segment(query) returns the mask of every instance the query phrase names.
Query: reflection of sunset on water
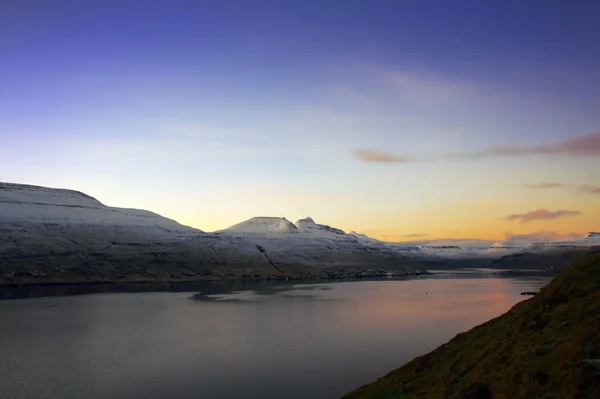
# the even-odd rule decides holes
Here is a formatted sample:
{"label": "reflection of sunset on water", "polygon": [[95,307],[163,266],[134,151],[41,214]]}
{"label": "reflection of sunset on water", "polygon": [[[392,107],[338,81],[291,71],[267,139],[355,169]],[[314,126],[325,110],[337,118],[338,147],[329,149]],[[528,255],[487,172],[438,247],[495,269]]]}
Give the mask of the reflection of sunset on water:
{"label": "reflection of sunset on water", "polygon": [[[387,319],[408,318],[414,321],[421,320],[453,318],[474,319],[485,319],[495,315],[500,315],[525,297],[508,293],[507,282],[501,279],[491,280],[473,280],[472,282],[478,285],[484,283],[486,289],[476,290],[471,288],[464,291],[455,289],[465,283],[457,280],[450,296],[448,288],[449,282],[444,280],[426,280],[422,282],[411,282],[402,285],[402,293],[389,290],[379,290],[369,305],[368,320],[381,322]],[[390,302],[390,297],[402,297],[402,302]]]}
{"label": "reflection of sunset on water", "polygon": [[[492,273],[432,275],[406,280],[354,281],[312,284],[254,284],[231,286],[216,284],[203,284],[200,291],[169,293],[165,292],[113,293],[0,301],[0,318],[5,324],[2,359],[16,366],[11,370],[0,370],[10,380],[12,370],[28,377],[5,397],[23,398],[42,397],[49,388],[71,386],[73,397],[92,388],[99,396],[122,399],[136,397],[190,397],[191,387],[201,386],[204,397],[234,397],[242,388],[258,397],[288,397],[289,389],[301,375],[304,389],[295,398],[334,398],[362,383],[366,383],[413,358],[429,351],[460,333],[501,314],[517,302],[527,298],[520,295],[521,291],[537,291],[548,279],[503,278]],[[156,387],[156,381],[169,381],[162,390]],[[222,385],[223,380],[237,381],[235,385]],[[75,342],[79,351],[70,350]],[[93,373],[86,372],[92,363]]]}

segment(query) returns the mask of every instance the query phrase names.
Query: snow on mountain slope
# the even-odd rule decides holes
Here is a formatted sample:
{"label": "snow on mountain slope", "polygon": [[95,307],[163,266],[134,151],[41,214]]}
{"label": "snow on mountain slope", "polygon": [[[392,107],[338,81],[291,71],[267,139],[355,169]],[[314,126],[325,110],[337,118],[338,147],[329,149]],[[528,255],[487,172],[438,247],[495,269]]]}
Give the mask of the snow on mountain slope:
{"label": "snow on mountain slope", "polygon": [[578,239],[570,240],[542,242],[532,244],[522,249],[507,254],[493,261],[493,267],[512,269],[528,269],[551,270],[556,271],[564,269],[573,261],[583,254],[600,251],[600,240],[597,233],[590,232],[585,236]]}
{"label": "snow on mountain slope", "polygon": [[411,246],[399,244],[380,241],[376,239],[369,237],[364,234],[357,233],[353,231],[348,234],[354,236],[359,242],[368,247],[380,250],[388,251],[392,251],[402,256],[407,257],[421,257],[428,256],[421,249],[415,246]]}
{"label": "snow on mountain slope", "polygon": [[503,241],[494,243],[485,253],[496,256],[498,255],[503,256],[513,254],[532,252],[564,251],[576,248],[582,248],[600,245],[600,234],[595,232],[590,232],[582,237],[573,239],[566,238],[556,239],[548,234],[522,235],[511,236]]}
{"label": "snow on mountain slope", "polygon": [[503,256],[520,252],[524,250],[532,245],[542,243],[549,243],[553,240],[544,237],[528,236],[529,235],[521,236],[510,236],[503,241],[497,242],[490,246],[486,253],[488,256]]}
{"label": "snow on mountain slope", "polygon": [[[594,251],[600,250],[600,239],[597,233],[592,232],[578,239],[571,240],[553,241],[537,242],[522,248],[508,247],[509,252],[505,253],[499,258],[493,261],[494,267],[508,268],[512,269],[527,268],[532,268],[550,270],[561,270],[582,254]],[[500,242],[498,247],[504,248]]]}
{"label": "snow on mountain slope", "polygon": [[292,233],[296,233],[298,229],[293,223],[284,218],[276,217],[255,217],[246,221],[236,224],[222,231],[225,232],[253,234],[268,234],[272,233],[277,234]]}
{"label": "snow on mountain slope", "polygon": [[508,246],[501,242],[497,242],[493,244],[485,251],[486,255],[493,256],[502,256],[522,250],[522,248],[518,247],[516,247]]}
{"label": "snow on mountain slope", "polygon": [[519,252],[538,252],[561,251],[591,247],[596,246],[600,246],[600,240],[597,236],[591,235],[593,236],[587,236],[579,240],[561,241],[554,242],[536,243],[529,246]]}
{"label": "snow on mountain slope", "polygon": [[309,217],[303,219],[299,219],[295,224],[296,227],[302,231],[310,232],[313,234],[317,234],[325,236],[330,236],[331,234],[338,235],[343,235],[347,234],[342,230],[325,225],[315,223],[313,219]]}
{"label": "snow on mountain slope", "polygon": [[145,210],[118,208],[106,206],[91,196],[76,191],[0,182],[0,270],[16,271],[33,267],[40,268],[69,265],[88,268],[90,273],[106,271],[117,273],[124,270],[173,265],[195,269],[217,264],[253,264],[259,266],[268,265],[267,259],[250,243],[215,234],[209,234],[180,224],[175,221]]}
{"label": "snow on mountain slope", "polygon": [[441,257],[456,258],[477,256],[478,254],[476,253],[457,246],[420,246],[421,251],[428,255],[435,255]]}
{"label": "snow on mountain slope", "polygon": [[49,188],[36,186],[7,183],[0,183],[0,222],[20,222],[58,224],[97,225],[134,228],[142,227],[159,232],[199,233],[201,231],[180,224],[175,221],[145,210],[110,207],[103,204],[94,198],[83,193],[71,190]]}
{"label": "snow on mountain slope", "polygon": [[465,250],[457,246],[412,246],[401,243],[393,243],[385,242],[354,232],[346,233],[340,229],[316,223],[311,217],[298,220],[295,224],[296,230],[292,230],[293,234],[286,232],[281,232],[276,228],[282,223],[288,223],[285,218],[253,218],[222,231],[223,234],[229,234],[247,239],[268,250],[273,257],[283,259],[283,252],[288,257],[294,257],[301,258],[305,261],[318,261],[326,259],[330,262],[365,262],[367,258],[372,258],[379,262],[414,262],[419,260],[436,259],[447,259],[467,258],[476,256],[475,252]]}
{"label": "snow on mountain slope", "polygon": [[[453,258],[468,258],[480,255],[480,253],[474,250],[466,249],[456,245],[410,245],[406,242],[400,242],[396,243],[390,242],[383,242],[355,232],[349,233],[355,236],[361,241],[370,245],[383,246],[391,249],[403,255],[420,258]],[[429,241],[425,241],[426,243],[430,243]],[[414,242],[418,244],[422,242]]]}
{"label": "snow on mountain slope", "polygon": [[249,241],[261,247],[274,262],[281,264],[292,264],[297,263],[318,266],[366,266],[364,265],[401,267],[410,259],[386,244],[373,239],[355,234],[346,234],[343,230],[317,223],[309,217],[299,220],[290,226],[286,218],[253,218],[220,231],[220,234],[228,235]]}
{"label": "snow on mountain slope", "polygon": [[470,253],[479,254],[484,254],[494,242],[489,240],[467,239],[441,239],[437,240],[418,240],[406,241],[398,243],[397,244],[421,247],[453,247],[462,249]]}
{"label": "snow on mountain slope", "polygon": [[384,246],[380,248],[362,246],[356,238],[332,227],[317,224],[311,219],[303,219],[294,224],[284,218],[260,217],[251,219],[216,233],[205,233],[149,211],[109,207],[90,196],[76,191],[0,182],[0,273],[10,273],[26,270],[53,270],[69,266],[87,275],[113,276],[118,273],[153,275],[151,270],[201,270],[220,265],[264,270],[276,274],[278,265],[298,267],[324,267],[341,266],[378,267],[391,266],[404,270],[404,258]]}

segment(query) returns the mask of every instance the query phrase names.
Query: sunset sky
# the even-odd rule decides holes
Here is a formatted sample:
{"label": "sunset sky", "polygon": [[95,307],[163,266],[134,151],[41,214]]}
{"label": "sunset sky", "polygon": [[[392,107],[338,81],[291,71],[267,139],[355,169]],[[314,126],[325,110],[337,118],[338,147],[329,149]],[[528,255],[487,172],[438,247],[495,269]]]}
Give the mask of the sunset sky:
{"label": "sunset sky", "polygon": [[222,229],[254,216],[284,216],[290,220],[311,216],[315,221],[391,241],[449,238],[503,239],[506,235],[539,233],[561,238],[600,229],[600,1],[428,1],[198,0],[194,1],[2,0],[0,7],[0,180],[74,189],[90,194],[107,205],[147,209],[206,231]]}

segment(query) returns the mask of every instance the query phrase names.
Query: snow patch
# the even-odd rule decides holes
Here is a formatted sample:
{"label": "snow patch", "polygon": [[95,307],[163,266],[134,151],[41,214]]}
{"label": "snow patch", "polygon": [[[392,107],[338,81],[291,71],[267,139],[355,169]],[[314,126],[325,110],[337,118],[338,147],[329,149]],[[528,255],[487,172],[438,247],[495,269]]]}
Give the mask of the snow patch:
{"label": "snow patch", "polygon": [[254,217],[250,219],[232,226],[221,232],[255,234],[277,234],[296,233],[299,229],[284,217]]}
{"label": "snow patch", "polygon": [[199,233],[202,231],[180,224],[175,221],[146,210],[110,207],[103,204],[91,196],[76,191],[10,183],[0,183],[0,221],[54,224],[83,225],[97,225],[127,227],[144,227],[169,232],[192,233]]}
{"label": "snow patch", "polygon": [[347,235],[343,230],[331,227],[331,226],[319,224],[315,223],[313,219],[309,217],[302,219],[298,220],[295,224],[300,230],[308,232],[319,233],[343,235]]}

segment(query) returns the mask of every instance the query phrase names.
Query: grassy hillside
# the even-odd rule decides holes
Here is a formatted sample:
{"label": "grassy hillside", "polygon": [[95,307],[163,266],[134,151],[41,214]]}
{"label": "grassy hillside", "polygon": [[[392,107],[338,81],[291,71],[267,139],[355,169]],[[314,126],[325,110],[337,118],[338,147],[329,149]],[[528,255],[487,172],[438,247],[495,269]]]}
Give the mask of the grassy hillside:
{"label": "grassy hillside", "polygon": [[533,297],[516,305],[505,314],[459,335],[430,353],[415,359],[407,364],[372,383],[346,395],[343,399],[371,398],[375,399],[396,398],[459,398],[464,399],[575,398],[600,399],[600,251],[582,257]]}

